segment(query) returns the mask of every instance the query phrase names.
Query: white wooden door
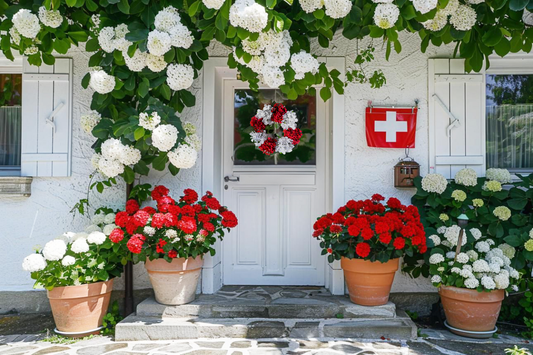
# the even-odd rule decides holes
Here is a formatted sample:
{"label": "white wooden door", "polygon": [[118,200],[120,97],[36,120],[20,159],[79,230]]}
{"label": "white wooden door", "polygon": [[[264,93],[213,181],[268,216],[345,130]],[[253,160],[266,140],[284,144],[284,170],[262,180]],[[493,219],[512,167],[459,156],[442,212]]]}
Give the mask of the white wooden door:
{"label": "white wooden door", "polygon": [[[238,216],[239,226],[224,238],[223,245],[223,283],[229,285],[324,285],[325,257],[320,255],[319,243],[312,236],[312,226],[317,217],[325,211],[325,184],[326,132],[327,126],[325,104],[317,96],[306,95],[291,102],[283,98],[280,90],[262,89],[257,94],[248,89],[239,81],[227,81],[224,88],[223,119],[223,173],[227,181],[223,181],[224,203]],[[299,114],[299,122],[304,133],[301,143],[290,156],[260,160],[265,157],[252,144],[246,143],[250,130],[249,121],[259,107],[273,102],[282,103],[289,109],[294,108]]]}

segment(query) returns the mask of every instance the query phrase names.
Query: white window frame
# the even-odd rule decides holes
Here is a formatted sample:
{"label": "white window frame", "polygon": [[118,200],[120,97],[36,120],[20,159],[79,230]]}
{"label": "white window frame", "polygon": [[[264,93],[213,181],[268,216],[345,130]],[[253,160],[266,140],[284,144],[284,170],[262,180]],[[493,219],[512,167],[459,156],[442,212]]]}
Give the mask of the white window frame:
{"label": "white window frame", "polygon": [[[23,74],[23,61],[22,57],[15,57],[14,61],[9,60],[2,55],[0,55],[0,74]],[[11,177],[16,176],[20,176],[21,172],[21,166],[15,167],[6,167],[0,166],[0,176],[9,176]],[[18,142],[21,144],[23,142]]]}
{"label": "white window frame", "polygon": [[[517,53],[509,53],[506,57],[492,56],[489,57],[490,67],[486,69],[484,74],[486,79],[486,75],[515,75],[519,74],[524,75],[533,75],[533,53],[526,53],[521,52]],[[518,172],[522,175],[527,175],[533,173],[533,168]],[[520,180],[515,174],[511,173],[513,180]],[[486,84],[484,88],[485,92],[484,97],[487,98],[486,88]],[[487,118],[485,113],[485,123]],[[488,159],[486,155],[484,159]]]}

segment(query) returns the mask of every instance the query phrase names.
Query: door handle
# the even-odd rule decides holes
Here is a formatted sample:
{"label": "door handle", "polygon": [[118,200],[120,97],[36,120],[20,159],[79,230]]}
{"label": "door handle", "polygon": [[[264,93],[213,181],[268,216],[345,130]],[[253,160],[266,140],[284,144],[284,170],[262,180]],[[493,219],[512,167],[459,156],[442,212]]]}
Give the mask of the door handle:
{"label": "door handle", "polygon": [[224,179],[225,182],[238,182],[240,181],[240,177],[236,176],[225,176]]}

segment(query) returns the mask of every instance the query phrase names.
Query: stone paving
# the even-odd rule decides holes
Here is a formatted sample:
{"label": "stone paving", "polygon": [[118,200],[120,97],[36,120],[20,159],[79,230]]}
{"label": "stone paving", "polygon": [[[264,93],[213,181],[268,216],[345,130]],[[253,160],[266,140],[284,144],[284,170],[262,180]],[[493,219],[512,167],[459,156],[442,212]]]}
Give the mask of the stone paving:
{"label": "stone paving", "polygon": [[269,339],[250,340],[246,339],[206,339],[163,341],[115,342],[111,337],[97,336],[87,340],[80,340],[70,344],[59,343],[55,344],[48,342],[45,335],[14,335],[0,336],[0,355],[42,355],[46,354],[63,355],[98,355],[102,354],[117,355],[165,355],[176,354],[199,355],[296,355],[300,354],[317,355],[330,355],[349,354],[372,355],[459,355],[504,354],[504,350],[515,345],[533,350],[533,345],[522,339],[510,336],[501,336],[487,340],[475,340],[459,337],[443,330],[424,329],[423,338],[413,341],[361,340],[345,341],[327,340]]}

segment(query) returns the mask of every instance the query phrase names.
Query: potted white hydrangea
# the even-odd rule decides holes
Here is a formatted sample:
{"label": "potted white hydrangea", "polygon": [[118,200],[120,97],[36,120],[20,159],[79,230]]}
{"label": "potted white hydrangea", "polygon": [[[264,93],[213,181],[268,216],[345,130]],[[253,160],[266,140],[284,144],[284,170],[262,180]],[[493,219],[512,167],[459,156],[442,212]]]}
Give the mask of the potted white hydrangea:
{"label": "potted white hydrangea", "polygon": [[120,250],[109,240],[108,236],[115,227],[115,214],[102,212],[93,216],[92,223],[84,231],[79,233],[69,232],[63,234],[45,244],[43,248],[36,248],[36,252],[26,257],[23,261],[22,266],[25,271],[31,272],[31,276],[35,281],[34,288],[46,288],[56,326],[56,332],[69,336],[78,336],[98,332],[102,325],[102,320],[108,309],[114,278],[121,275],[125,261]]}

